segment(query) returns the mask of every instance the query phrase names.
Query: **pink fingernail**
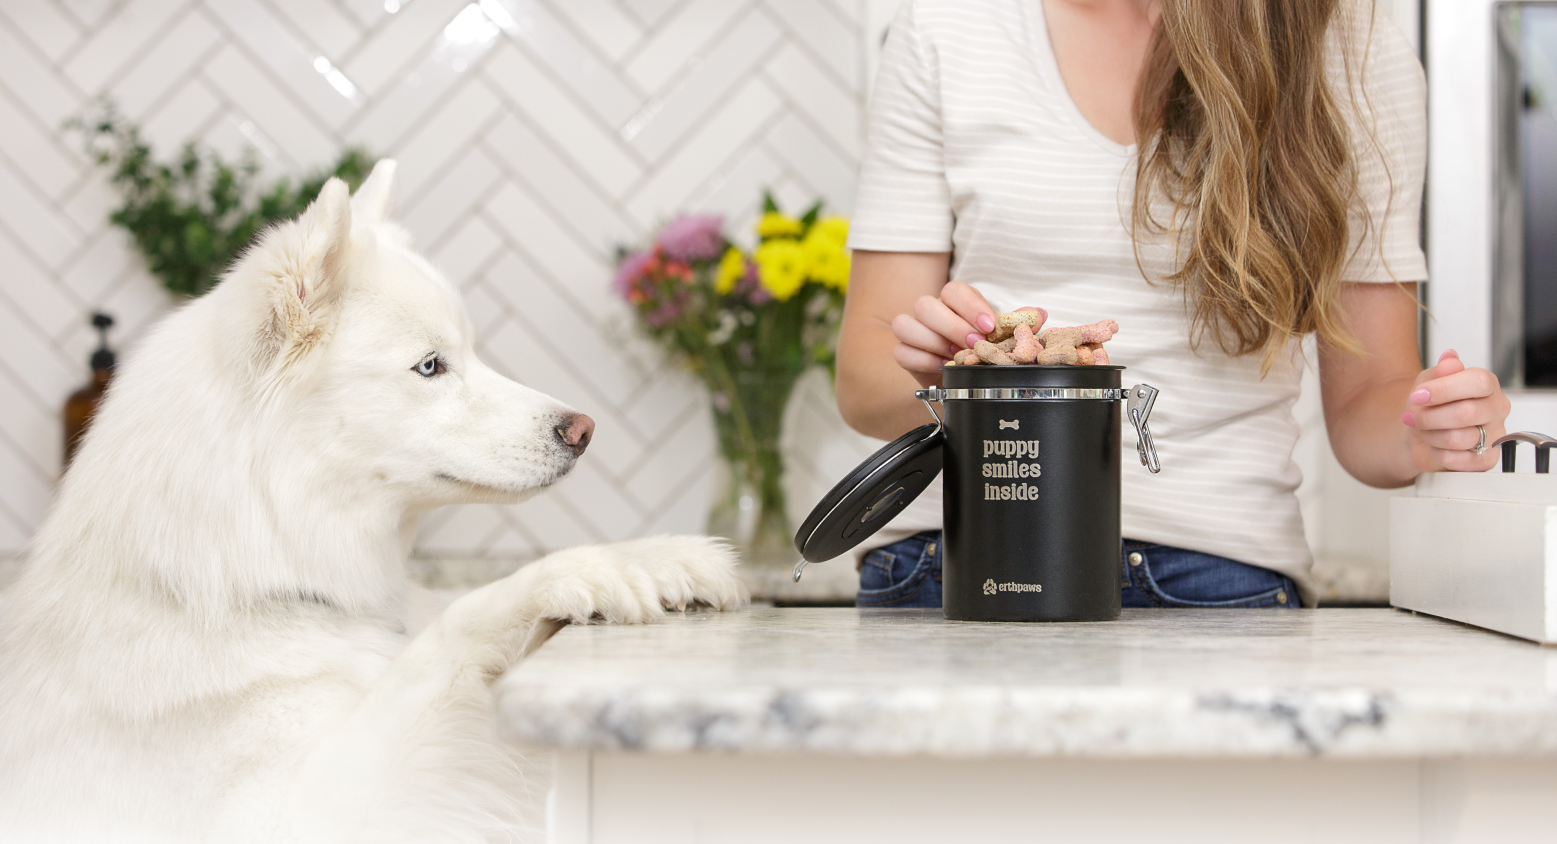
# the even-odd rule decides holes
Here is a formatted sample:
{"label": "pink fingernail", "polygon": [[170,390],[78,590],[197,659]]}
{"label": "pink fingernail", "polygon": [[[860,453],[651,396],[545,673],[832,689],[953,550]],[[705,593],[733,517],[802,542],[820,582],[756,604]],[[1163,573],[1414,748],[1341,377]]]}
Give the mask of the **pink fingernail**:
{"label": "pink fingernail", "polygon": [[977,342],[985,340],[985,336],[970,333],[965,339],[965,344],[967,348],[974,348]]}
{"label": "pink fingernail", "polygon": [[983,333],[988,333],[994,330],[995,326],[993,318],[987,314],[980,314],[976,319],[976,324]]}
{"label": "pink fingernail", "polygon": [[1415,427],[1414,412],[1408,411],[1402,415],[1401,419],[1402,423],[1408,426]]}
{"label": "pink fingernail", "polygon": [[1425,387],[1412,392],[1409,396],[1409,400],[1415,404],[1427,404],[1431,399],[1430,393]]}

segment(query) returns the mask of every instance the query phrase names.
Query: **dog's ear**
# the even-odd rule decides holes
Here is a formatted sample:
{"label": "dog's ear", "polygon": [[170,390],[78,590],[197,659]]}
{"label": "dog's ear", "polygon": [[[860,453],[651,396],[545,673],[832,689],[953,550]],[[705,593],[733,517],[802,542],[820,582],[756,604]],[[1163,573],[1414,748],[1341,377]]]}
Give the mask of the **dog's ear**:
{"label": "dog's ear", "polygon": [[371,225],[387,221],[392,210],[393,202],[393,185],[397,162],[391,159],[381,159],[376,164],[368,178],[362,184],[351,201],[351,210],[354,220],[359,224]]}
{"label": "dog's ear", "polygon": [[326,340],[334,327],[339,303],[346,287],[351,238],[352,212],[348,186],[338,178],[329,179],[308,209],[294,222],[271,231],[255,248],[260,251],[270,316],[263,343],[271,364],[285,365]]}

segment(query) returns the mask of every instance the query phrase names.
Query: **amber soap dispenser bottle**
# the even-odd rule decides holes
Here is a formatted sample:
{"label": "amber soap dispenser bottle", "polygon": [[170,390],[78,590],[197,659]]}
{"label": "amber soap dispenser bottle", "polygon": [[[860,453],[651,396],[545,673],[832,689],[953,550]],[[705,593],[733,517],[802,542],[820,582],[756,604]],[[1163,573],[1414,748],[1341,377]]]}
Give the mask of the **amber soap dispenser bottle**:
{"label": "amber soap dispenser bottle", "polygon": [[99,332],[100,343],[90,359],[92,374],[90,383],[73,393],[66,402],[63,413],[64,427],[64,459],[63,468],[67,468],[104,394],[116,364],[115,354],[108,348],[107,331],[114,323],[112,316],[99,312],[93,315],[91,323]]}

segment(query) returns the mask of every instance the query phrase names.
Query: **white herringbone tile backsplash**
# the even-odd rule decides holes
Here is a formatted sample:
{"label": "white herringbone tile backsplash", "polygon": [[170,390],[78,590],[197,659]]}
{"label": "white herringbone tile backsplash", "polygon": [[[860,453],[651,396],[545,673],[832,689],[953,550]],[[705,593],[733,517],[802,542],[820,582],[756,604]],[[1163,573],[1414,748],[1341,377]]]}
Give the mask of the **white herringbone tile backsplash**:
{"label": "white herringbone tile backsplash", "polygon": [[[107,216],[117,197],[60,127],[105,94],[168,156],[192,139],[234,158],[252,146],[268,175],[296,174],[329,162],[344,144],[400,159],[400,214],[421,247],[464,291],[485,358],[500,371],[589,412],[600,423],[590,456],[557,488],[522,505],[448,508],[425,518],[417,548],[425,556],[519,561],[562,546],[668,531],[701,532],[719,468],[705,399],[694,381],[663,365],[643,342],[577,344],[590,331],[626,332],[629,314],[608,292],[613,247],[643,237],[679,210],[721,211],[742,231],[751,225],[763,186],[794,209],[821,197],[842,214],[851,211],[868,66],[885,4],[866,0],[163,0],[0,0],[0,356],[0,556],[18,555],[45,513],[61,460],[61,404],[87,378],[91,311],[104,308],[119,320],[116,343],[124,349],[171,304]],[[822,375],[806,381],[791,407],[786,433],[792,513],[795,520],[874,444],[842,426]]]}

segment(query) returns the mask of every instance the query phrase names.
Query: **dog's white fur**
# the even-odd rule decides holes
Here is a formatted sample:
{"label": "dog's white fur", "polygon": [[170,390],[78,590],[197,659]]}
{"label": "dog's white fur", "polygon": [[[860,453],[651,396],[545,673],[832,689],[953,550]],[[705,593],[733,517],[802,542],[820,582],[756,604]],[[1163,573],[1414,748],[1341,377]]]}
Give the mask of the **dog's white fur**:
{"label": "dog's white fur", "polygon": [[[499,375],[476,359],[470,325],[455,289],[410,248],[405,233],[387,220],[394,164],[382,161],[354,198],[333,179],[302,218],[270,231],[214,290],[163,320],[122,367],[31,548],[25,571],[0,603],[0,841],[461,841],[533,837],[541,819],[517,817],[520,767],[493,736],[488,683],[567,621],[641,622],[688,602],[729,608],[744,599],[727,547],[704,538],[661,538],[561,551],[460,598],[413,638],[406,631],[407,559],[418,512],[455,502],[514,502],[564,476],[576,460],[553,431],[574,412]],[[448,367],[431,378],[413,370],[433,353]]]}

